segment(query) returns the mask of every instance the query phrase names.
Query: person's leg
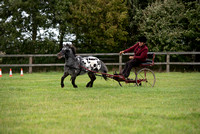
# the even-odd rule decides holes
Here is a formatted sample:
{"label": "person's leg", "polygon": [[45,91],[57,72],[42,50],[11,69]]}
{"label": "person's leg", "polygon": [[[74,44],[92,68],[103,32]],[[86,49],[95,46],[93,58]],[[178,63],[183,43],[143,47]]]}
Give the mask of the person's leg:
{"label": "person's leg", "polygon": [[123,70],[122,69],[122,74],[125,74],[128,67],[130,63],[129,62],[131,61],[126,62],[126,63]]}
{"label": "person's leg", "polygon": [[128,77],[130,74],[131,69],[134,67],[139,66],[139,64],[142,62],[135,59],[132,60],[128,61],[126,64],[125,69],[124,67],[123,73],[124,77],[128,78]]}

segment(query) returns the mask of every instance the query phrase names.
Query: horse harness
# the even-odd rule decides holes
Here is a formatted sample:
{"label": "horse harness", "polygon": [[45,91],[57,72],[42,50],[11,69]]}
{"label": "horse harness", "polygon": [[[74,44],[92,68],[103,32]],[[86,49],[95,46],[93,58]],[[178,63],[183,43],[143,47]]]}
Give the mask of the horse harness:
{"label": "horse harness", "polygon": [[79,68],[78,68],[71,66],[65,64],[65,66],[69,67],[69,68],[77,70],[80,69],[80,70],[77,75],[81,75],[80,74],[82,70],[81,62],[81,58],[79,57],[75,59],[79,62]]}

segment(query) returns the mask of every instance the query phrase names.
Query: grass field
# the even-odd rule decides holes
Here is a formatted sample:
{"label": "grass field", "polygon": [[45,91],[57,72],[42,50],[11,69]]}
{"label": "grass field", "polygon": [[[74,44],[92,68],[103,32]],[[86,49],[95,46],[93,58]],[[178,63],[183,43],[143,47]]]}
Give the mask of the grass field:
{"label": "grass field", "polygon": [[40,73],[26,74],[22,77],[18,74],[13,74],[13,77],[9,78],[8,74],[4,74],[0,79],[0,133],[4,134],[9,133],[27,133],[48,134],[50,133],[55,134],[59,133],[80,134],[80,133],[87,134],[102,133],[100,134],[112,133],[116,134],[137,133],[141,134],[148,133],[169,134],[167,133],[182,134],[200,134],[200,73],[156,73],[156,78],[157,80],[154,88],[132,87],[134,86],[128,84],[121,88],[116,81],[110,80],[105,82],[103,78],[98,77],[94,84],[94,88],[86,88],[85,86],[89,79],[87,75],[77,77],[76,83],[79,87],[75,90],[72,86],[69,77],[65,81],[65,88],[60,88],[60,78],[63,74],[60,72],[51,72],[49,73]]}

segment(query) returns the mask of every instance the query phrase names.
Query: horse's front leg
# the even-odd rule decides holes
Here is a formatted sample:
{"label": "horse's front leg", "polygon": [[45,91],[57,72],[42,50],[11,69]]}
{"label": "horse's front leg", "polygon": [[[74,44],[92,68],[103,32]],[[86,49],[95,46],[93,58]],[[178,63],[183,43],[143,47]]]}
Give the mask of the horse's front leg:
{"label": "horse's front leg", "polygon": [[86,85],[86,87],[92,87],[93,86],[93,82],[96,80],[96,76],[93,74],[95,73],[89,72],[88,75],[90,77],[91,81],[87,83],[89,84]]}
{"label": "horse's front leg", "polygon": [[63,89],[64,85],[64,79],[69,75],[66,71],[63,76],[61,78],[61,86]]}
{"label": "horse's front leg", "polygon": [[78,87],[75,83],[76,76],[72,76],[71,78],[73,87],[76,88]]}

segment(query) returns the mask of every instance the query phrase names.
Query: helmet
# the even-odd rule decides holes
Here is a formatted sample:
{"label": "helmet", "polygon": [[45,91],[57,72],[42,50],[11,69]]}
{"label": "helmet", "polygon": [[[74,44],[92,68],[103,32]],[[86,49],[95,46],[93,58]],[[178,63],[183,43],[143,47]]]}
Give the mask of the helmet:
{"label": "helmet", "polygon": [[145,36],[140,36],[139,39],[140,42],[142,42],[146,43],[147,39]]}

